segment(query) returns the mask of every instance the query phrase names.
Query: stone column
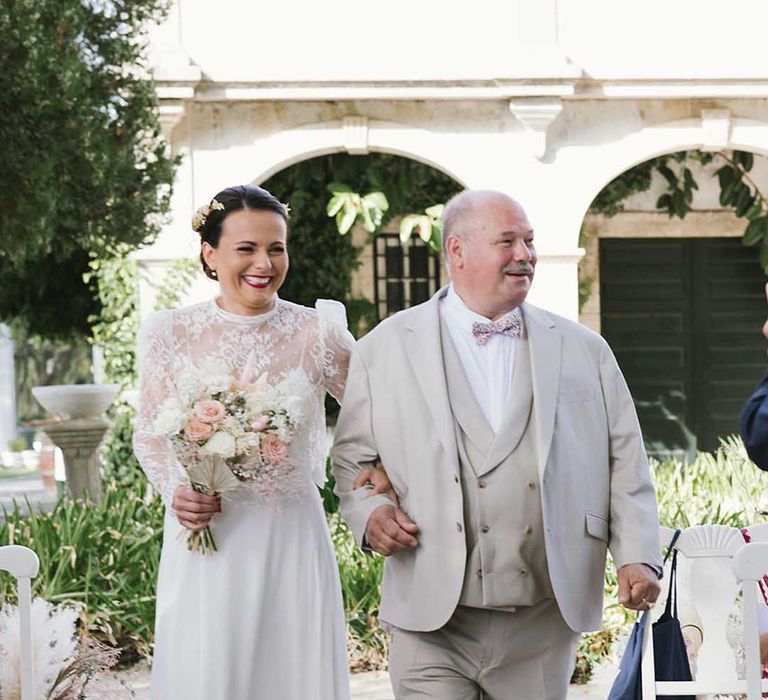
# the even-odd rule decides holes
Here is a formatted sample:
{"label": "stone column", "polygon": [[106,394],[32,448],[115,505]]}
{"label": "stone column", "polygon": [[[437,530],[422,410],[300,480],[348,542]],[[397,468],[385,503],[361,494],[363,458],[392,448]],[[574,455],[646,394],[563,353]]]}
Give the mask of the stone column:
{"label": "stone column", "polygon": [[97,450],[110,424],[108,420],[102,417],[95,417],[45,422],[41,427],[55,444],[62,449],[64,455],[67,489],[71,496],[97,502],[101,500],[101,483]]}

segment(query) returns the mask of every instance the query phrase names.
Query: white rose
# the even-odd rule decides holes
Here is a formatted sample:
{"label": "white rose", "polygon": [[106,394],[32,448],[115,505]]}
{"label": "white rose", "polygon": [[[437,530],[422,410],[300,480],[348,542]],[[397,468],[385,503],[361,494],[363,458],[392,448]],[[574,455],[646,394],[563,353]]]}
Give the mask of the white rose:
{"label": "white rose", "polygon": [[176,407],[170,407],[161,411],[157,417],[154,424],[154,428],[156,432],[165,435],[172,435],[180,432],[186,423],[187,417],[184,411]]}
{"label": "white rose", "polygon": [[227,375],[220,375],[222,374],[209,377],[206,378],[206,393],[213,394],[228,391],[233,382],[232,378]]}
{"label": "white rose", "polygon": [[235,457],[236,442],[234,437],[223,431],[218,431],[204,444],[204,449],[211,454],[218,455],[225,459]]}
{"label": "white rose", "polygon": [[245,432],[240,422],[236,418],[229,416],[222,421],[222,426],[223,430],[232,435],[233,437],[238,438],[242,436]]}
{"label": "white rose", "polygon": [[259,434],[255,433],[247,433],[236,439],[236,443],[237,453],[243,455],[248,455],[257,450],[259,446]]}

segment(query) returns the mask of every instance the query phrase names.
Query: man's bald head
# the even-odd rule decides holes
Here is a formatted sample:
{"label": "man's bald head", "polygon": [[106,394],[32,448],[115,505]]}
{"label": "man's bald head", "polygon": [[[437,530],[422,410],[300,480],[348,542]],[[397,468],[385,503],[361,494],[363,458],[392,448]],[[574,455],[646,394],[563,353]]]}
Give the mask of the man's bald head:
{"label": "man's bald head", "polygon": [[522,207],[516,200],[501,192],[492,190],[465,190],[452,197],[446,205],[442,219],[442,244],[444,255],[446,251],[446,242],[449,236],[453,235],[465,240],[471,235],[473,215],[481,208],[493,202],[502,201],[523,212]]}
{"label": "man's bald head", "polygon": [[446,264],[453,287],[458,295],[471,310],[493,320],[524,302],[531,285],[536,261],[533,230],[522,206],[506,194],[495,191],[466,191],[453,198],[447,205],[443,218],[443,244]]}

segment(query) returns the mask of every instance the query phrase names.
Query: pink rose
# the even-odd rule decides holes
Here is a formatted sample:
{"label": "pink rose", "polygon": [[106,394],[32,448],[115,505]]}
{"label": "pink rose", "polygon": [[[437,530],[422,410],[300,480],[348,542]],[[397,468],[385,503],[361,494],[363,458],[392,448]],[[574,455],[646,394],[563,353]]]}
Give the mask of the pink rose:
{"label": "pink rose", "polygon": [[199,421],[210,424],[216,423],[222,421],[226,416],[226,410],[223,404],[216,400],[200,400],[195,403],[194,408],[195,413]]}
{"label": "pink rose", "polygon": [[193,419],[188,422],[184,429],[184,434],[187,439],[195,442],[207,439],[212,434],[213,430],[211,425],[198,420]]}
{"label": "pink rose", "polygon": [[287,458],[288,452],[287,446],[277,437],[272,434],[261,435],[260,448],[262,458],[268,462],[275,464],[280,462]]}

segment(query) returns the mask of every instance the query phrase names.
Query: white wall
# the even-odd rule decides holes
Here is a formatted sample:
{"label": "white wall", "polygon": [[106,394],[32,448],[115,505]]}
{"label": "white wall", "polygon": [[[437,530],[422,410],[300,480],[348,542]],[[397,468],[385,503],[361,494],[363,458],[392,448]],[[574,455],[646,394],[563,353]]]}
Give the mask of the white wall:
{"label": "white wall", "polygon": [[[230,0],[178,0],[165,26],[155,32],[153,45],[163,119],[174,151],[184,156],[174,195],[172,221],[156,244],[139,254],[149,268],[178,255],[193,255],[196,244],[188,223],[194,209],[223,187],[239,182],[259,182],[299,160],[333,152],[385,152],[411,157],[440,168],[467,187],[500,189],[522,201],[537,232],[540,262],[531,300],[575,319],[577,312],[578,237],[590,202],[607,182],[634,164],[665,152],[695,148],[736,148],[768,153],[768,55],[762,48],[768,5],[761,0],[737,0],[727,4],[697,0],[646,0],[480,0],[457,10],[435,0],[381,3],[341,0],[331,5],[301,0],[269,4]],[[708,189],[698,194],[695,206],[709,212],[714,193]],[[646,211],[651,194],[629,205]],[[208,293],[204,284],[194,293]]]}

